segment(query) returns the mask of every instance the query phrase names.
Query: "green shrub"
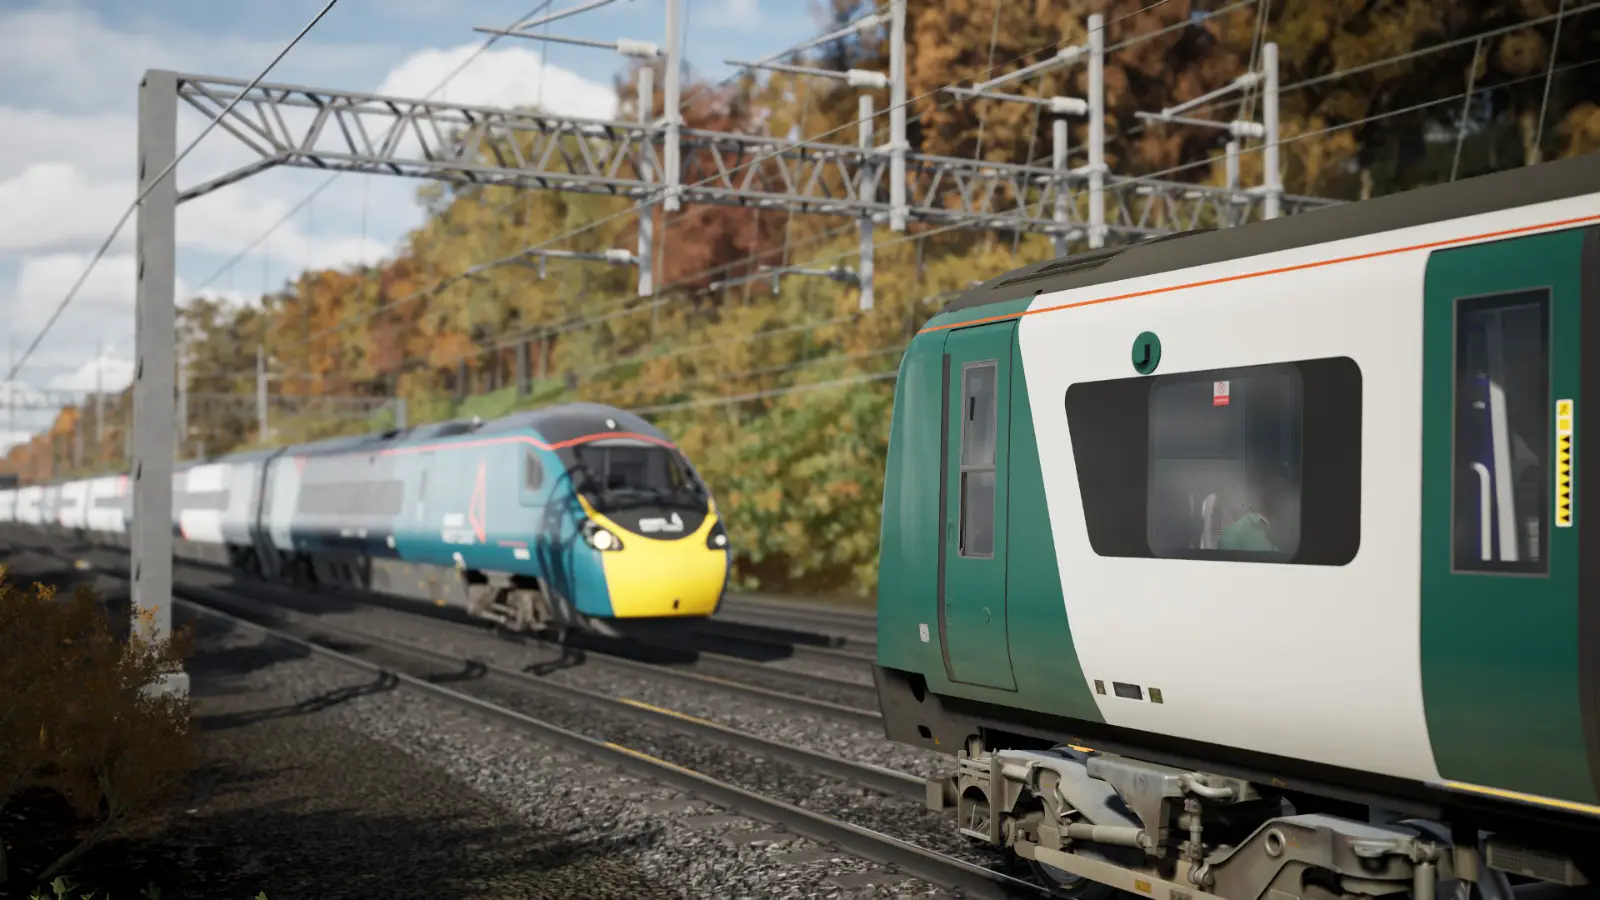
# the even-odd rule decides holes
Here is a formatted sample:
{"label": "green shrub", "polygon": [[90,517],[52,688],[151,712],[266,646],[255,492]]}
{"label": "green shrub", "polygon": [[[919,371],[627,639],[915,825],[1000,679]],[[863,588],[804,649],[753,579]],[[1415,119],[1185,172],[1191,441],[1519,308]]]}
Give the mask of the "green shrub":
{"label": "green shrub", "polygon": [[[168,697],[149,690],[163,675],[177,670],[187,656],[193,637],[185,628],[164,642],[150,643],[134,629],[125,643],[112,634],[103,603],[84,585],[63,601],[53,588],[37,583],[24,590],[10,584],[4,565],[0,565],[0,684],[6,687],[0,702],[0,812],[22,791],[38,787],[56,792],[67,801],[86,826],[78,842],[39,873],[38,880],[45,883],[141,813],[158,804],[192,768],[197,754],[189,728],[188,698]],[[7,880],[4,846],[0,842],[0,882]]]}

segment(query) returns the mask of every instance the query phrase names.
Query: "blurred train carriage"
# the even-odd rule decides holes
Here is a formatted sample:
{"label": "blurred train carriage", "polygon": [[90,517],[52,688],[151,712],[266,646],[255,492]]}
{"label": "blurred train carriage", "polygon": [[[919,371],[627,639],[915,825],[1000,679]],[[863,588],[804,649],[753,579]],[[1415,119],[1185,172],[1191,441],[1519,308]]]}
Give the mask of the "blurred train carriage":
{"label": "blurred train carriage", "polygon": [[[664,434],[641,418],[609,406],[575,402],[489,421],[460,421],[241,453],[179,466],[173,478],[175,556],[238,568],[272,581],[372,591],[458,606],[518,630],[592,630],[615,636],[687,627],[716,613],[725,589],[732,553],[711,492],[686,457]],[[131,520],[131,485],[125,474],[0,490],[0,522],[76,531],[98,543],[125,546]]]}

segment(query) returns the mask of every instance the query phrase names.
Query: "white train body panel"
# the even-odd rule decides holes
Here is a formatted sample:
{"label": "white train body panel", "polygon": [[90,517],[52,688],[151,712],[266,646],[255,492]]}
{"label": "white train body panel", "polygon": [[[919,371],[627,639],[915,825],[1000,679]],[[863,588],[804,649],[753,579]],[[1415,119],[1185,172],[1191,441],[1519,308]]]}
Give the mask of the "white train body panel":
{"label": "white train body panel", "polygon": [[255,492],[259,487],[262,463],[258,461],[224,464],[223,488],[227,493],[226,505],[221,516],[221,532],[223,540],[230,545],[245,546],[252,543],[252,505]]}
{"label": "white train body panel", "polygon": [[263,520],[272,544],[278,550],[284,552],[294,552],[292,530],[301,481],[301,465],[294,456],[278,456],[269,461],[266,479],[266,501],[268,505]]}
{"label": "white train body panel", "polygon": [[61,487],[58,483],[43,486],[40,494],[39,519],[42,524],[59,525],[60,493]]}
{"label": "white train body panel", "polygon": [[16,521],[23,524],[36,525],[43,524],[41,517],[41,504],[43,496],[43,487],[35,485],[20,488],[18,492]]}
{"label": "white train body panel", "polygon": [[126,514],[123,508],[126,502],[127,479],[123,476],[109,476],[91,479],[88,483],[89,510],[87,516],[87,528],[98,533],[124,533],[126,529]]}
{"label": "white train body panel", "polygon": [[[1105,336],[1155,330],[1162,338],[1161,374],[1340,356],[1352,358],[1362,370],[1363,399],[1362,466],[1361,543],[1355,559],[1343,566],[1248,565],[1173,559],[1155,567],[1140,559],[1101,557],[1090,546],[1066,417],[1040,414],[1035,419],[1065,604],[1086,679],[1113,672],[1118,680],[1169,687],[1163,704],[1122,703],[1091,691],[1105,720],[1113,725],[1426,781],[1439,778],[1423,708],[1420,651],[1420,493],[1423,282],[1429,248],[1388,253],[1594,214],[1595,198],[1583,197],[1040,296],[1031,310],[1114,297],[1127,298],[1020,318],[1019,338],[1031,406],[1036,411],[1059,410],[1070,384],[1127,376],[1129,344]],[[1270,623],[1272,641],[1257,640],[1250,623]],[[1286,273],[1284,268],[1347,260]],[[1134,631],[1142,637],[1136,650],[1126,644]],[[1134,623],[1174,623],[1157,629]]]}
{"label": "white train body panel", "polygon": [[85,479],[61,484],[60,505],[58,513],[59,522],[63,527],[73,529],[83,529],[87,527],[88,483]]}
{"label": "white train body panel", "polygon": [[174,518],[180,534],[184,539],[203,544],[219,544],[223,542],[222,528],[224,509],[222,499],[226,486],[225,477],[227,466],[220,464],[198,465],[174,476],[175,493],[180,490],[184,499],[181,511],[174,503]]}

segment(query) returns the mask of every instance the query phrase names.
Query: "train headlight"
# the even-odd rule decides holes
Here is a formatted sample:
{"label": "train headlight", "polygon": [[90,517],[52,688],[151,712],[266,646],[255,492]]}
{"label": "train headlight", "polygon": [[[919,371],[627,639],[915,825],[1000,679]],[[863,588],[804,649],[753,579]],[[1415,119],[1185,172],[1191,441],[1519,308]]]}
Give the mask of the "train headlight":
{"label": "train headlight", "polygon": [[724,550],[728,548],[729,542],[729,538],[720,520],[714,523],[708,534],[706,542],[708,549],[717,550]]}
{"label": "train headlight", "polygon": [[581,527],[582,534],[586,542],[597,551],[606,552],[621,550],[623,546],[621,540],[611,532],[592,520],[586,519]]}

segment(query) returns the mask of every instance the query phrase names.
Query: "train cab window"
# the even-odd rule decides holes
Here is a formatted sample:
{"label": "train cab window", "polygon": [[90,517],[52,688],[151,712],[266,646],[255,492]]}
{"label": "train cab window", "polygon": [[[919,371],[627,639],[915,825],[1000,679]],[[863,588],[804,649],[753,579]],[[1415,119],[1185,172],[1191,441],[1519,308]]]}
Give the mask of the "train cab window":
{"label": "train cab window", "polygon": [[534,451],[530,449],[525,451],[523,470],[524,480],[523,485],[525,491],[536,491],[541,487],[544,479],[544,469],[542,464]]}
{"label": "train cab window", "polygon": [[997,364],[993,361],[966,365],[963,372],[960,478],[959,492],[960,528],[960,556],[985,558],[993,556],[996,488],[996,406]]}
{"label": "train cab window", "polygon": [[1073,384],[1066,393],[1066,412],[1089,539],[1094,551],[1101,556],[1194,559],[1256,563],[1343,565],[1353,559],[1359,545],[1361,427],[1361,373],[1354,361],[1343,357]]}
{"label": "train cab window", "polygon": [[706,495],[703,487],[691,475],[686,463],[677,450],[658,446],[615,443],[594,443],[573,448],[579,489],[596,509],[603,512],[623,508],[643,502],[685,504],[694,508],[704,508]]}
{"label": "train cab window", "polygon": [[1463,571],[1545,574],[1548,570],[1547,553],[1550,492],[1550,434],[1553,427],[1550,392],[1549,290],[1543,289],[1459,300],[1455,316],[1453,498],[1452,544],[1454,570]]}

